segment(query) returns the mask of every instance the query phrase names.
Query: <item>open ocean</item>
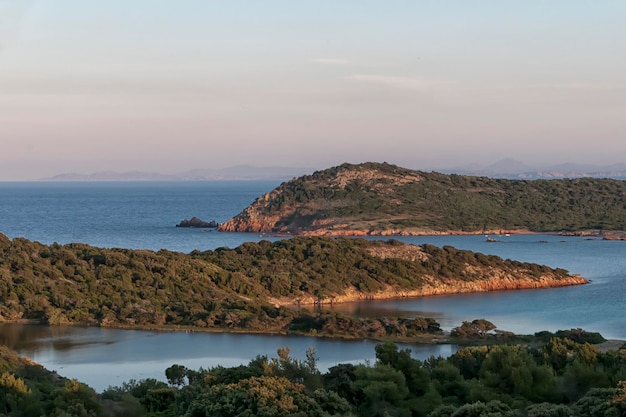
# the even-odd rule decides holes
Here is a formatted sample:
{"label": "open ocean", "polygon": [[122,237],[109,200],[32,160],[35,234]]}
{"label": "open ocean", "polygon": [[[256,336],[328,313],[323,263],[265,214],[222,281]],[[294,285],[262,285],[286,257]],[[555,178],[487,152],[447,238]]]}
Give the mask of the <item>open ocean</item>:
{"label": "open ocean", "polygon": [[235,234],[224,234],[213,231],[203,233],[200,229],[175,228],[180,221],[194,216],[209,221],[224,222],[241,211],[261,195],[277,186],[280,181],[186,181],[177,182],[0,182],[0,232],[11,238],[22,237],[46,244],[79,242],[101,247],[116,247],[153,250],[166,249],[187,253],[195,249],[204,250],[225,246],[234,247],[248,240],[257,240],[259,235]]}

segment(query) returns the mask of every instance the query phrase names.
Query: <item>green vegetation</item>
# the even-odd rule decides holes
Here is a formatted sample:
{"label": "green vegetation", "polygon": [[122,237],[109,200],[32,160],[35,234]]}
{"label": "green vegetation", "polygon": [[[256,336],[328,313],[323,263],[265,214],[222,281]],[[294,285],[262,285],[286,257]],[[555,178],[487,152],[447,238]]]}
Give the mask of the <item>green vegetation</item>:
{"label": "green vegetation", "polygon": [[75,380],[69,380],[49,371],[25,358],[21,358],[4,346],[0,346],[0,416],[32,417],[47,416],[53,417],[86,416],[102,416],[102,405],[94,390]]}
{"label": "green vegetation", "polygon": [[[299,310],[295,304],[299,301],[327,302],[350,291],[365,298],[379,291],[405,291],[419,289],[427,285],[449,285],[452,289],[457,284],[493,279],[494,272],[508,274],[519,280],[532,280],[545,276],[558,280],[570,278],[565,270],[518,262],[447,247],[407,245],[396,241],[382,242],[359,239],[297,238],[275,242],[246,243],[237,248],[184,254],[162,250],[157,252],[125,249],[101,249],[82,244],[45,245],[19,238],[12,240],[0,236],[0,321],[28,320],[51,324],[81,324],[105,326],[174,328],[182,326],[211,329],[280,332],[359,337],[417,337],[419,333],[437,332],[440,327],[431,319],[358,319],[331,312]],[[277,306],[278,301],[290,307]]]}
{"label": "green vegetation", "polygon": [[[318,370],[316,352],[310,348],[304,360],[292,359],[288,348],[279,348],[276,359],[258,355],[246,365],[194,370],[175,364],[165,370],[166,382],[153,379],[132,380],[116,387],[110,387],[99,395],[76,381],[70,381],[16,356],[5,348],[0,348],[0,416],[175,417],[285,416],[300,417],[360,416],[477,417],[617,417],[626,415],[626,347],[601,353],[592,345],[553,335],[543,344],[533,347],[510,345],[467,347],[448,358],[434,357],[422,361],[412,358],[409,350],[400,350],[392,342],[377,345],[375,364],[339,364],[322,373]],[[568,334],[590,335],[582,330],[562,332]]]}
{"label": "green vegetation", "polygon": [[[222,230],[273,232],[286,231],[297,233],[316,230],[359,230],[374,233],[384,230],[398,230],[412,229],[437,232],[457,231],[478,232],[485,230],[527,230],[540,232],[594,230],[626,230],[626,181],[589,178],[527,181],[499,179],[415,171],[384,163],[366,163],[358,165],[345,164],[291,180],[282,184],[265,199],[260,199],[224,226]],[[277,219],[272,227],[259,230],[249,219]]]}

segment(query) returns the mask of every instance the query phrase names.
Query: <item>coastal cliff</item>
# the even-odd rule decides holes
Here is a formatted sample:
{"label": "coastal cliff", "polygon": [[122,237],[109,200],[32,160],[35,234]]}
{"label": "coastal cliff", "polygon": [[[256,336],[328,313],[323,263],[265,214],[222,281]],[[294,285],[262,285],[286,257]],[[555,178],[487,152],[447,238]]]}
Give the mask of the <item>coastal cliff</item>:
{"label": "coastal cliff", "polygon": [[356,165],[345,164],[294,179],[261,196],[239,214],[219,226],[218,230],[226,232],[247,232],[315,236],[376,236],[543,232],[593,230],[625,230],[626,208],[623,203],[626,198],[626,181],[585,178],[561,180],[509,180],[415,171],[384,163],[366,163]]}

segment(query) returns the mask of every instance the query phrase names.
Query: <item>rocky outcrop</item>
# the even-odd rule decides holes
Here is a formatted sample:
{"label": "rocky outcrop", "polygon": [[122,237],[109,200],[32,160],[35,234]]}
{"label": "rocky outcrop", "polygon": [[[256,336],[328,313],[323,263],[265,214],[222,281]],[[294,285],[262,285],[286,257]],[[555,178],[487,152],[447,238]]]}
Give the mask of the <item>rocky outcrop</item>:
{"label": "rocky outcrop", "polygon": [[554,288],[588,284],[588,280],[576,275],[563,278],[548,274],[537,277],[533,277],[525,274],[523,276],[499,273],[495,271],[493,275],[480,280],[472,281],[465,281],[457,279],[452,279],[447,282],[442,282],[436,277],[421,277],[427,281],[421,288],[408,290],[395,288],[391,286],[384,290],[375,292],[363,292],[353,288],[346,289],[342,294],[331,294],[321,299],[310,294],[306,294],[296,300],[284,298],[271,300],[278,305],[284,305],[299,304],[303,305],[326,304],[388,299],[411,298],[430,296],[487,292],[531,289]]}
{"label": "rocky outcrop", "polygon": [[192,217],[190,220],[185,219],[175,226],[177,227],[181,227],[202,228],[218,228],[218,223],[213,220],[209,222],[204,221],[196,217]]}
{"label": "rocky outcrop", "polygon": [[283,214],[277,214],[273,215],[265,213],[259,208],[266,207],[278,192],[274,191],[271,193],[267,193],[256,199],[254,203],[238,215],[226,222],[219,224],[218,231],[227,232],[247,232],[262,233],[279,232],[276,225]]}

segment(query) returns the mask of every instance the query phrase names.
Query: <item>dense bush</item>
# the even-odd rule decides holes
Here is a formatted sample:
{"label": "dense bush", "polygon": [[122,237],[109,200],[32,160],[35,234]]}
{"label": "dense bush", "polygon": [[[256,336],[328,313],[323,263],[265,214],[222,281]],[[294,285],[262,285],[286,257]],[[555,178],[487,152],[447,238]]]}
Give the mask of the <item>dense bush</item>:
{"label": "dense bush", "polygon": [[291,180],[282,184],[271,194],[268,202],[264,200],[253,206],[260,216],[279,216],[280,220],[274,225],[274,230],[288,229],[297,231],[318,228],[359,229],[372,230],[418,228],[437,231],[467,231],[527,229],[533,231],[626,230],[626,181],[588,178],[544,180],[511,180],[416,171],[384,163],[365,163],[360,165],[345,164]]}
{"label": "dense bush", "polygon": [[[234,249],[223,248],[205,252],[195,251],[187,255],[164,250],[158,251],[95,248],[84,244],[46,245],[18,238],[11,241],[3,237],[0,241],[0,311],[0,321],[27,319],[52,324],[75,323],[106,326],[193,326],[198,328],[286,330],[332,334],[354,334],[363,337],[377,337],[384,335],[410,336],[419,331],[437,330],[437,326],[415,321],[406,322],[360,321],[325,313],[316,317],[295,308],[302,299],[325,303],[349,291],[360,293],[364,299],[380,291],[404,291],[420,289],[427,279],[430,283],[444,282],[449,285],[462,281],[489,279],[494,269],[520,278],[535,276],[537,272],[559,278],[567,277],[566,271],[458,250],[448,246],[441,248],[426,244],[420,248],[394,241],[388,243],[358,239],[296,238],[274,242],[246,243]],[[407,249],[420,252],[416,260],[376,256],[375,252],[382,249],[390,251]],[[276,299],[293,308],[275,306]]]}
{"label": "dense bush", "polygon": [[60,377],[0,346],[0,415],[13,416],[172,417],[177,416],[348,416],[404,416],[457,417],[461,416],[494,417],[598,417],[626,415],[626,349],[601,353],[592,345],[555,337],[542,346],[532,347],[517,345],[482,346],[463,348],[449,358],[431,357],[424,361],[414,359],[408,349],[401,350],[391,342],[376,346],[376,362],[371,364],[338,364],[322,374],[317,367],[317,353],[309,348],[304,360],[292,358],[288,348],[279,349],[275,358],[258,356],[245,365],[194,370],[175,364],[164,370],[167,382],[150,379],[129,381],[117,387],[110,387],[99,395],[85,385]]}

